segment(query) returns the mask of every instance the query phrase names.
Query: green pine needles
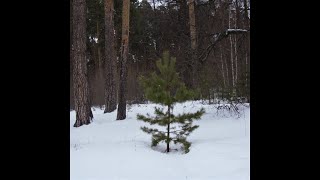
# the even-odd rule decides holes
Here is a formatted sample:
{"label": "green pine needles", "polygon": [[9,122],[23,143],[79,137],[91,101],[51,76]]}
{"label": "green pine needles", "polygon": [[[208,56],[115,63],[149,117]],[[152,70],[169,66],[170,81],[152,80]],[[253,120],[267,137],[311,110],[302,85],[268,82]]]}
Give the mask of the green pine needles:
{"label": "green pine needles", "polygon": [[151,128],[145,127],[141,127],[142,131],[152,135],[152,147],[157,145],[161,142],[165,142],[167,145],[167,152],[170,152],[170,142],[179,143],[183,145],[185,153],[188,153],[191,143],[186,140],[187,136],[197,128],[200,126],[196,125],[192,125],[193,120],[199,120],[205,112],[203,108],[194,113],[187,113],[176,115],[172,113],[175,103],[180,102],[184,102],[194,97],[195,93],[192,91],[187,89],[184,83],[180,81],[178,74],[175,70],[175,65],[176,59],[170,56],[168,51],[165,51],[162,58],[155,63],[160,72],[159,74],[153,73],[148,78],[141,76],[139,80],[144,90],[145,97],[149,100],[156,103],[161,104],[164,108],[155,108],[155,117],[151,117],[150,115],[145,116],[140,114],[137,115],[137,119],[148,123],[151,125],[158,124],[156,125],[167,127],[166,132]]}

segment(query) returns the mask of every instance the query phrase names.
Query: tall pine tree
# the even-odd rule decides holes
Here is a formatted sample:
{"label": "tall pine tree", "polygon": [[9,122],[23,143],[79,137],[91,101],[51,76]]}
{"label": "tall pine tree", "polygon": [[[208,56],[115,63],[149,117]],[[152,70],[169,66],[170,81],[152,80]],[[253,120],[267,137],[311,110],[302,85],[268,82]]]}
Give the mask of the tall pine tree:
{"label": "tall pine tree", "polygon": [[[137,119],[148,123],[151,125],[155,124],[166,127],[166,132],[156,129],[145,127],[140,128],[145,132],[152,135],[152,146],[156,146],[163,141],[168,145],[166,151],[170,153],[170,142],[181,143],[183,146],[185,153],[188,153],[191,143],[186,140],[187,136],[199,126],[197,125],[192,125],[193,120],[198,120],[205,112],[203,108],[194,113],[187,113],[176,115],[172,113],[175,103],[179,102],[183,102],[190,99],[194,96],[194,92],[186,89],[186,87],[184,83],[180,81],[178,74],[175,70],[176,59],[170,56],[168,51],[165,51],[162,58],[155,63],[160,72],[159,74],[153,72],[149,78],[144,77],[140,77],[141,86],[143,86],[145,95],[147,99],[153,102],[158,103],[166,107],[166,113],[164,108],[155,108],[155,117],[151,117],[148,113],[147,116],[139,114],[137,115]],[[173,127],[173,123],[179,125]]]}

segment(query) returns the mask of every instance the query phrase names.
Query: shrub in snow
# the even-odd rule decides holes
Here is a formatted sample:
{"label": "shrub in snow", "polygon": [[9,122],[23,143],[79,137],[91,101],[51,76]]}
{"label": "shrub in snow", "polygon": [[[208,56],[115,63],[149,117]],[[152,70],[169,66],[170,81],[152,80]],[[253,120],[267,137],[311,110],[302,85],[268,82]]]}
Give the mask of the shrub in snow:
{"label": "shrub in snow", "polygon": [[[176,115],[172,113],[175,103],[179,102],[183,102],[194,97],[194,92],[190,90],[187,90],[185,84],[180,81],[178,74],[175,70],[175,58],[171,57],[170,56],[168,51],[163,53],[163,58],[155,62],[160,73],[152,73],[148,78],[141,76],[139,80],[144,90],[145,96],[148,100],[162,105],[164,108],[155,108],[155,116],[151,117],[148,113],[146,116],[139,114],[137,115],[137,119],[148,123],[151,125],[157,124],[157,125],[166,127],[166,131],[161,131],[155,128],[141,127],[142,131],[152,135],[152,146],[157,146],[161,142],[165,142],[167,145],[167,152],[170,152],[170,142],[179,143],[183,145],[185,153],[188,153],[191,143],[187,141],[187,136],[199,126],[197,125],[192,125],[193,120],[199,120],[205,112],[203,108],[194,113],[187,113]],[[177,124],[177,126],[173,126],[173,124]]]}

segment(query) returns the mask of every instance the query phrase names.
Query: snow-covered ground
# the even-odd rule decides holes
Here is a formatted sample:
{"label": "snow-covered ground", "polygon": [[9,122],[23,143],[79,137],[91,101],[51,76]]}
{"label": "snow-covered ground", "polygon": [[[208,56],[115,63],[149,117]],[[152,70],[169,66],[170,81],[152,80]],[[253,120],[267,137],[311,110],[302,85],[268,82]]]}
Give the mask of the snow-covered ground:
{"label": "snow-covered ground", "polygon": [[[71,180],[249,180],[250,168],[249,158],[250,150],[250,108],[241,106],[241,117],[231,116],[227,113],[222,113],[222,109],[218,114],[214,105],[204,105],[198,101],[177,104],[173,111],[175,114],[183,112],[194,112],[202,107],[205,107],[206,112],[199,121],[193,121],[200,126],[187,138],[192,144],[189,153],[185,154],[181,151],[173,151],[168,154],[163,153],[166,148],[165,144],[161,144],[156,148],[151,149],[151,135],[145,133],[140,130],[140,127],[148,124],[136,120],[136,113],[147,114],[145,113],[153,114],[155,104],[147,104],[133,105],[127,109],[127,120],[116,121],[116,111],[108,114],[103,114],[103,110],[97,108],[93,108],[94,119],[92,123],[78,128],[73,127],[75,120],[75,111],[70,111],[70,170]],[[172,148],[177,148],[177,146],[172,146]]]}

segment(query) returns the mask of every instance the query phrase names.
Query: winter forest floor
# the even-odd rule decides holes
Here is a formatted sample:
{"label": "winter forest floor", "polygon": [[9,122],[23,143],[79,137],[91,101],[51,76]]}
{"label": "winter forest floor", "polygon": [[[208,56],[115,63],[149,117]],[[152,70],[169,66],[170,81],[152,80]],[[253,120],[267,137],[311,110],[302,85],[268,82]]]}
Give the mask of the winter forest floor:
{"label": "winter forest floor", "polygon": [[[185,112],[194,112],[202,107],[205,107],[206,112],[199,121],[193,121],[200,126],[187,138],[192,144],[189,153],[184,154],[182,150],[172,150],[169,154],[163,153],[166,148],[165,144],[161,144],[155,148],[151,148],[151,135],[145,133],[140,130],[140,126],[149,126],[149,124],[136,120],[137,113],[146,114],[146,113],[153,114],[155,104],[144,104],[128,106],[127,119],[120,121],[116,121],[116,111],[108,114],[103,114],[103,110],[99,108],[93,108],[94,119],[92,123],[78,128],[73,127],[75,120],[75,111],[70,111],[70,179],[73,180],[249,180],[250,168],[249,158],[250,150],[250,108],[239,104],[241,116],[233,115],[226,111],[221,110],[217,112],[215,105],[205,105],[198,101],[177,104],[173,110],[174,114]],[[179,146],[172,145],[170,148],[175,149],[179,149]]]}

